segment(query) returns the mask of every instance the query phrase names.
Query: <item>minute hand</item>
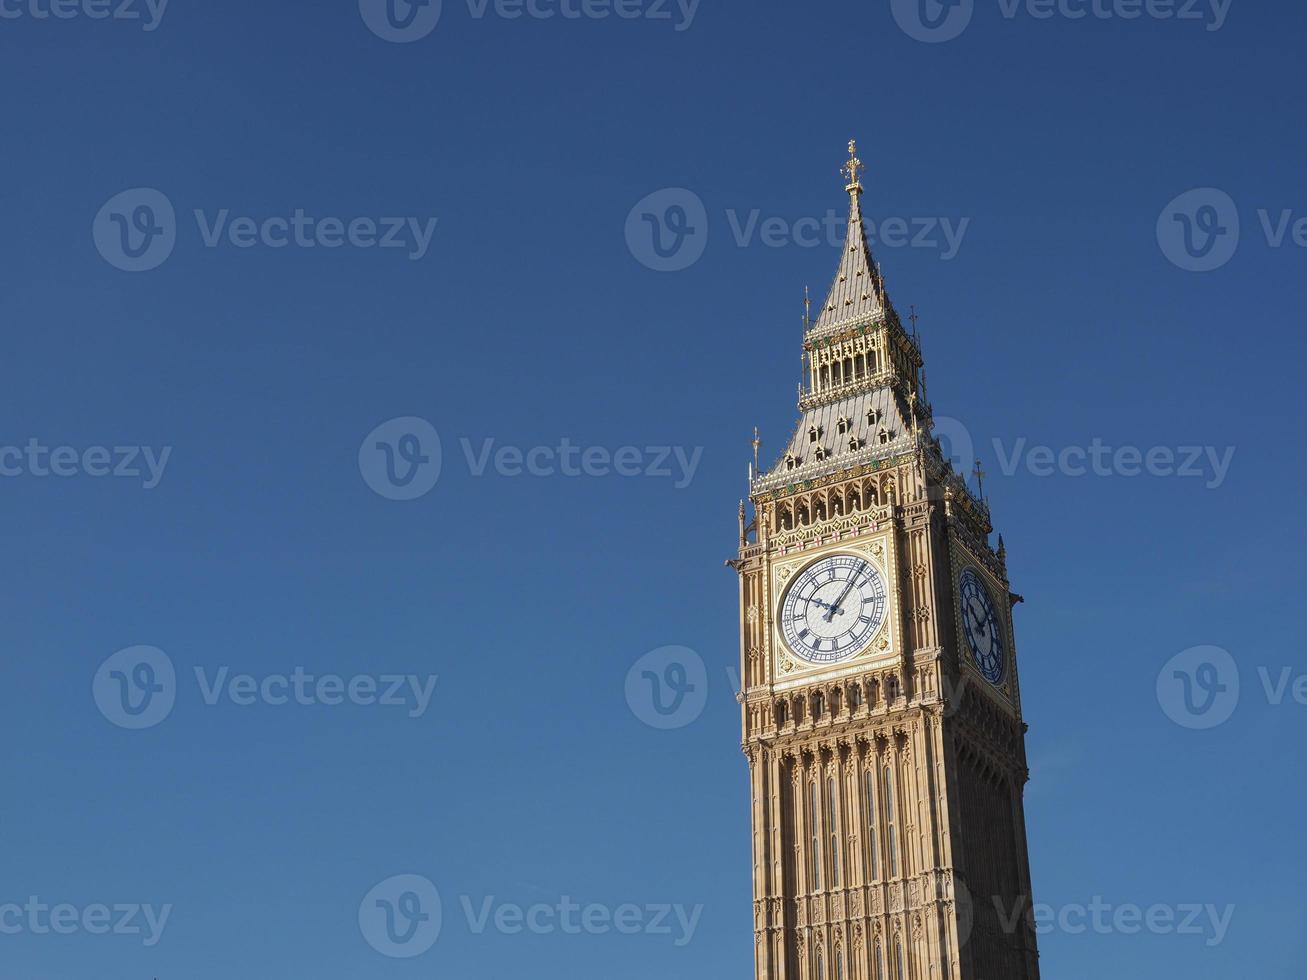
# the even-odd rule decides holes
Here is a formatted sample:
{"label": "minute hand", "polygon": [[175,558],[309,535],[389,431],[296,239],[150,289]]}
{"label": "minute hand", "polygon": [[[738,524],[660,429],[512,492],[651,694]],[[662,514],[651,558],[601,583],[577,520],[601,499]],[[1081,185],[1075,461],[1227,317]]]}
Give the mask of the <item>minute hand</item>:
{"label": "minute hand", "polygon": [[836,609],[840,609],[842,613],[842,602],[848,596],[854,585],[853,579],[851,578],[843,591],[833,604],[830,605],[824,618],[828,622],[830,622]]}

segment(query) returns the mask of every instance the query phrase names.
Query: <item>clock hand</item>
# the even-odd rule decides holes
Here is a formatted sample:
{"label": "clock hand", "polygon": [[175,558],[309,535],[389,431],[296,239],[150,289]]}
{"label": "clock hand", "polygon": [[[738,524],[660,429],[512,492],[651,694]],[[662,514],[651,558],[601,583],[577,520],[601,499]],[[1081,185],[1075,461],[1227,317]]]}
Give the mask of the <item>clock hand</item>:
{"label": "clock hand", "polygon": [[[829,610],[825,618],[828,622],[831,621],[832,616],[837,607],[841,607],[844,600],[848,595],[854,586],[854,578],[852,574],[846,586],[832,607],[828,607]],[[844,610],[839,608],[839,612],[843,614]]]}

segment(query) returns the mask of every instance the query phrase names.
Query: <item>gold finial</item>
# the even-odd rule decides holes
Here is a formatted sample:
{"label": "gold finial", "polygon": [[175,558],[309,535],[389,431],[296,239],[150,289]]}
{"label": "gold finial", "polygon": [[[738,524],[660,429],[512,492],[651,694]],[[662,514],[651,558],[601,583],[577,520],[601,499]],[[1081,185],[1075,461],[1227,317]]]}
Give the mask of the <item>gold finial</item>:
{"label": "gold finial", "polygon": [[761,442],[758,427],[754,427],[752,444],[753,450],[755,471],[757,471],[759,466],[759,453]]}
{"label": "gold finial", "polygon": [[841,171],[841,175],[847,179],[845,190],[851,194],[860,193],[863,189],[859,179],[861,173],[865,168],[863,163],[857,156],[856,140],[850,140],[848,144],[849,159]]}
{"label": "gold finial", "polygon": [[981,465],[981,461],[978,457],[975,461],[975,468],[973,474],[976,477],[979,500],[984,501],[983,484],[983,479],[986,474]]}

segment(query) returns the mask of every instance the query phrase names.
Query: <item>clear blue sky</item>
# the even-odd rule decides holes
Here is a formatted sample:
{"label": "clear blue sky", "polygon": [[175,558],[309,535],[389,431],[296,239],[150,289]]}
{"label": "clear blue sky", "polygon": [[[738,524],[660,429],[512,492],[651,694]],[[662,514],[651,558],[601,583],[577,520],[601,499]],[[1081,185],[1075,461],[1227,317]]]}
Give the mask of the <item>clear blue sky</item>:
{"label": "clear blue sky", "polygon": [[[41,476],[27,464],[0,480],[5,612],[0,902],[173,906],[158,944],[130,935],[0,935],[0,975],[16,978],[586,978],[749,977],[752,952],[746,774],[729,671],[736,659],[735,515],[755,423],[774,454],[794,418],[803,285],[823,293],[839,249],[736,242],[731,220],[819,218],[846,205],[837,173],[849,137],[859,138],[869,217],[970,219],[960,249],[877,248],[895,303],[918,306],[935,411],[962,421],[989,474],[985,487],[1009,550],[1033,777],[1027,800],[1036,902],[1235,906],[1225,937],[1052,931],[1040,937],[1046,978],[1302,976],[1303,705],[1269,703],[1256,670],[1307,669],[1292,609],[1302,606],[1301,312],[1307,300],[1303,247],[1267,242],[1257,212],[1305,214],[1300,5],[1234,0],[1219,31],[1199,21],[1012,16],[985,0],[956,40],[924,44],[899,28],[886,0],[811,4],[705,0],[691,19],[509,19],[450,0],[430,35],[401,45],[370,31],[356,3],[171,2],[158,22],[33,18],[29,0],[6,0],[1,20],[0,446],[172,447],[159,480],[73,475]],[[664,935],[476,934],[459,901],[542,902],[704,906],[691,942]],[[426,713],[378,705],[206,704],[194,668],[233,674],[439,675]],[[439,219],[420,260],[401,249],[206,246],[194,210],[206,216]],[[459,444],[556,448],[565,437],[579,447],[703,447],[693,478],[474,475]],[[1236,447],[1225,479],[1051,475],[1001,465],[1017,446],[1090,447],[1097,438],[1110,447]],[[397,874],[428,878],[445,899],[440,940],[421,957],[391,960],[364,941],[358,907],[374,886]],[[1173,724],[1159,703],[1156,679],[1169,658],[1206,643],[1230,651],[1243,684],[1233,717],[1205,732]],[[136,644],[162,649],[177,670],[176,706],[161,724],[136,732],[112,724],[91,694],[101,663]],[[1243,227],[1238,252],[1218,270],[1185,272],[1159,248],[1158,218],[1182,192],[1211,186],[1231,196]],[[687,188],[704,203],[709,237],[701,259],[679,272],[654,272],[633,255],[624,230],[635,202],[663,188]],[[643,723],[622,692],[633,663],[667,644],[692,647],[706,663],[707,703],[695,722],[668,732]],[[121,272],[96,249],[96,214],[121,191],[145,187],[164,194],[177,212],[175,251],[153,271]],[[411,502],[374,494],[359,469],[363,438],[388,419],[427,419],[445,450],[438,484]]]}

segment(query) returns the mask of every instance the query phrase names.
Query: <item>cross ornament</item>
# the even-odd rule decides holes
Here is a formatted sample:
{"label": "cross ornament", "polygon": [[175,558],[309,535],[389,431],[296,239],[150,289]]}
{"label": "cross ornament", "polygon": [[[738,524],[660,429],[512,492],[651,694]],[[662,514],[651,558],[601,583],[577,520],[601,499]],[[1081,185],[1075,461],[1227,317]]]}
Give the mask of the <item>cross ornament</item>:
{"label": "cross ornament", "polygon": [[849,159],[841,170],[841,174],[849,181],[845,190],[862,189],[859,178],[865,167],[861,160],[857,157],[856,140],[850,140],[848,144]]}

